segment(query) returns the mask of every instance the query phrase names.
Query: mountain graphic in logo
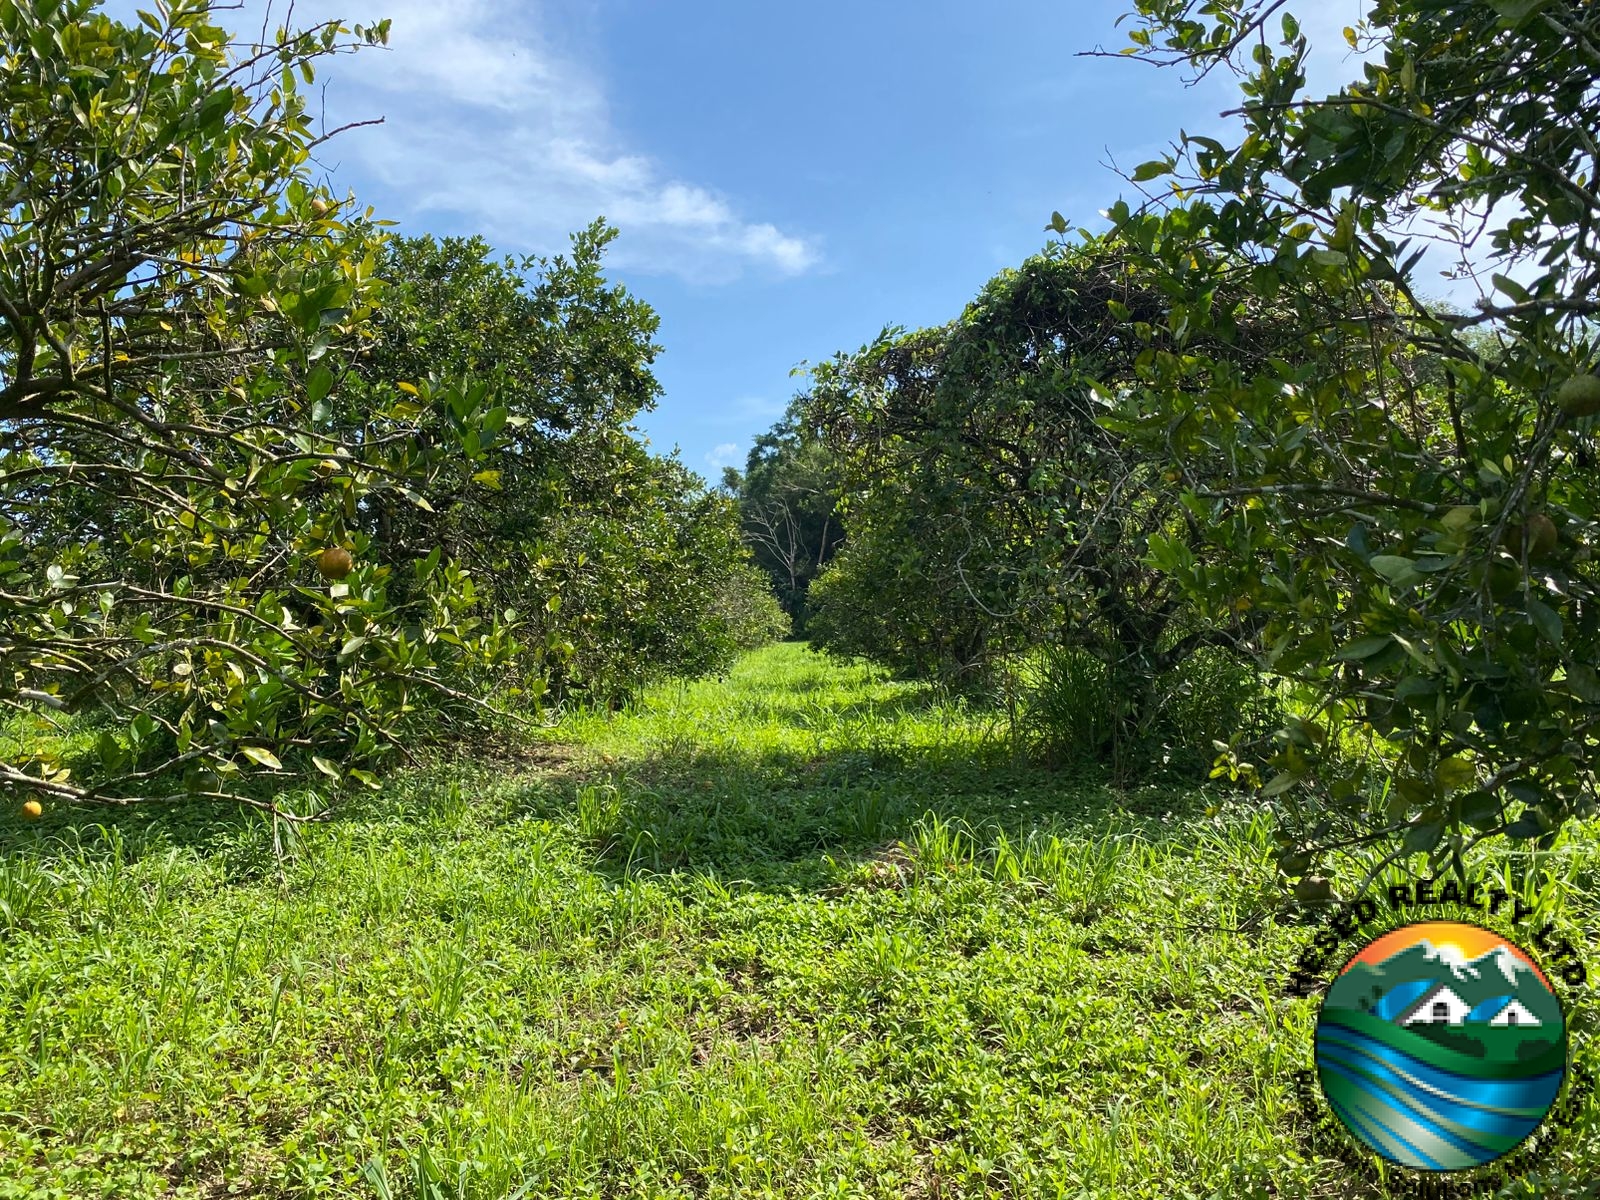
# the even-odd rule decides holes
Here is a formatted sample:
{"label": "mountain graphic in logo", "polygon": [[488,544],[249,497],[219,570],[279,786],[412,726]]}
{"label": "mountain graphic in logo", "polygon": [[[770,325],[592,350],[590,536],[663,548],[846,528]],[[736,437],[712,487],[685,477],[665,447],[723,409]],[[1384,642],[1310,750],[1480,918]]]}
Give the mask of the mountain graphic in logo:
{"label": "mountain graphic in logo", "polygon": [[1567,1069],[1567,1037],[1562,1010],[1543,973],[1523,951],[1489,930],[1460,922],[1420,922],[1383,935],[1352,958],[1328,990],[1319,1014],[1315,1055],[1322,1091],[1336,1115],[1357,1139],[1388,1160],[1413,1169],[1444,1172],[1476,1168],[1509,1154],[1537,1129],[1557,1100]]}

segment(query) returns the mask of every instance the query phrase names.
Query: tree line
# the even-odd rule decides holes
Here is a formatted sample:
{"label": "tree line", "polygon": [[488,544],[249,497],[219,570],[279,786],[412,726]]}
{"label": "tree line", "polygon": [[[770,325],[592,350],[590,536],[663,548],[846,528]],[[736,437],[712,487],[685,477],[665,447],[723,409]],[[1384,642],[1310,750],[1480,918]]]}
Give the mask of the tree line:
{"label": "tree line", "polygon": [[[1055,213],[1046,250],[992,280],[952,322],[930,329],[889,328],[865,346],[822,363],[740,480],[746,534],[818,647],[872,658],[909,675],[1020,698],[1023,722],[1051,750],[1090,753],[1125,771],[1199,760],[1277,815],[1281,869],[1314,897],[1341,855],[1359,854],[1368,882],[1410,855],[1458,872],[1472,847],[1502,835],[1548,849],[1569,820],[1594,816],[1600,697],[1595,451],[1600,178],[1600,10],[1577,2],[1378,0],[1344,39],[1362,55],[1352,82],[1329,96],[1307,90],[1308,38],[1281,0],[1137,0],[1124,55],[1195,76],[1232,71],[1240,89],[1231,141],[1181,133],[1166,156],[1135,168],[1103,231],[1074,230]],[[1468,310],[1428,298],[1417,273],[1441,266],[1478,299]],[[769,531],[775,510],[790,521],[779,551]]]}
{"label": "tree line", "polygon": [[[235,43],[204,0],[174,0],[124,26],[85,0],[22,0],[0,10],[0,564],[0,695],[21,735],[0,759],[0,787],[29,800],[111,804],[191,797],[252,804],[292,820],[325,811],[329,794],[350,783],[377,787],[380,767],[424,744],[559,702],[614,704],[662,674],[711,670],[788,626],[741,547],[735,505],[674,459],[650,453],[631,422],[656,402],[654,312],[603,276],[602,255],[614,232],[599,222],[574,236],[569,255],[495,262],[482,239],[391,238],[375,213],[314,183],[312,154],[334,132],[314,132],[305,95],[324,59],[384,42],[389,23],[280,29],[265,44]],[[85,741],[27,735],[66,722]]]}

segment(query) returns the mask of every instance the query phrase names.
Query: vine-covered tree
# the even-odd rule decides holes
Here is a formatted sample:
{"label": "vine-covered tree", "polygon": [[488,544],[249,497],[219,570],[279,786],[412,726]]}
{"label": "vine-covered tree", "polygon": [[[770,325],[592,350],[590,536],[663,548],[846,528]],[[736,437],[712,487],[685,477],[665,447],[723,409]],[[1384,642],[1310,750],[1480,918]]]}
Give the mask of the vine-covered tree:
{"label": "vine-covered tree", "polygon": [[[827,647],[868,655],[912,673],[972,684],[985,682],[998,664],[1037,650],[1080,650],[1101,665],[1114,715],[1105,727],[1110,751],[1145,732],[1182,685],[1175,670],[1203,646],[1230,652],[1252,618],[1203,623],[1177,583],[1145,561],[1152,537],[1191,539],[1193,518],[1180,504],[1162,456],[1101,425],[1107,381],[1132,382],[1143,345],[1135,331],[1164,318],[1167,297],[1114,246],[1091,241],[1076,247],[1058,246],[994,278],[955,323],[908,334],[889,331],[863,350],[818,366],[803,411],[844,463],[850,540],[814,588],[813,636]],[[1266,305],[1247,305],[1227,339],[1212,339],[1218,354],[1267,356],[1279,338]]]}

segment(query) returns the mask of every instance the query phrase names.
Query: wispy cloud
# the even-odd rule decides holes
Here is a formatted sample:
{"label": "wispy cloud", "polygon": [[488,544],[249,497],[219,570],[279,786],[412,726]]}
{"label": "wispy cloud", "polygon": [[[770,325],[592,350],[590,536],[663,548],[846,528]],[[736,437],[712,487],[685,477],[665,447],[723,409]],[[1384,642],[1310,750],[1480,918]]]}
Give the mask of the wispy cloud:
{"label": "wispy cloud", "polygon": [[715,471],[719,471],[725,467],[737,464],[740,458],[740,448],[738,444],[732,442],[719,444],[705,454],[704,458],[707,465]]}
{"label": "wispy cloud", "polygon": [[745,418],[768,418],[774,421],[785,414],[789,404],[783,400],[777,400],[762,396],[744,395],[736,398],[733,406],[739,416]]}
{"label": "wispy cloud", "polygon": [[[641,148],[625,145],[609,115],[604,81],[594,69],[544,36],[544,5],[507,0],[385,0],[377,9],[393,20],[389,48],[366,50],[325,66],[328,126],[382,115],[384,125],[348,131],[322,148],[322,161],[357,167],[359,175],[383,185],[376,202],[386,216],[439,229],[439,216],[461,232],[480,232],[504,250],[543,252],[564,250],[570,233],[602,215],[623,232],[607,257],[612,264],[645,272],[675,274],[696,282],[726,282],[749,270],[795,276],[820,264],[820,251],[812,239],[747,216],[711,183],[683,180]],[[243,37],[257,34],[265,6],[262,0],[250,1],[219,16]],[[329,0],[298,0],[295,25],[346,15],[347,5]],[[135,5],[114,0],[107,9],[117,12]]]}

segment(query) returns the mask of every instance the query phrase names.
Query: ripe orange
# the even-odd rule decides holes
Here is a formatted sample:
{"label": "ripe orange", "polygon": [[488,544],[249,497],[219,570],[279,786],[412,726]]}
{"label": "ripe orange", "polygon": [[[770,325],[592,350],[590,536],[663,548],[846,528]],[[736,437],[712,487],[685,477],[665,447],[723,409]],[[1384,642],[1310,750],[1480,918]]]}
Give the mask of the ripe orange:
{"label": "ripe orange", "polygon": [[333,546],[323,550],[317,557],[317,568],[323,577],[330,580],[341,580],[347,577],[353,569],[353,559],[349,551],[341,547]]}
{"label": "ripe orange", "polygon": [[42,816],[43,810],[42,804],[36,800],[29,800],[24,803],[21,808],[21,812],[23,817],[28,820],[37,820]]}

